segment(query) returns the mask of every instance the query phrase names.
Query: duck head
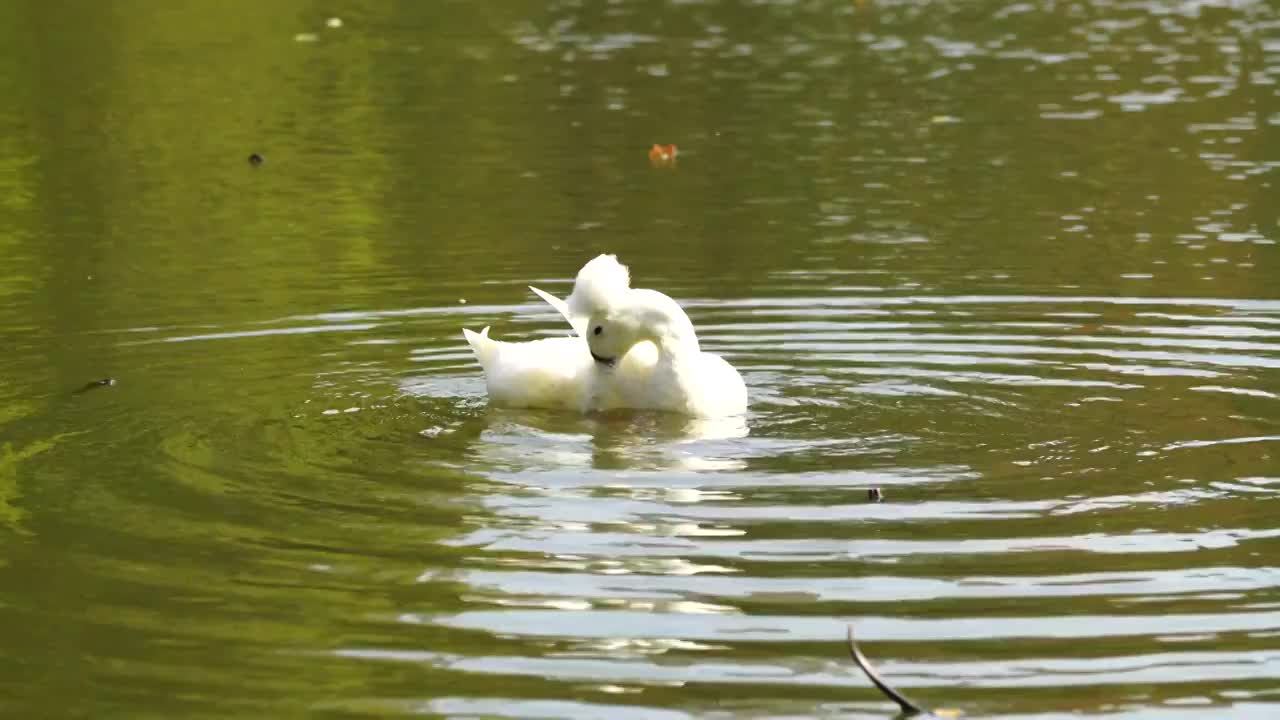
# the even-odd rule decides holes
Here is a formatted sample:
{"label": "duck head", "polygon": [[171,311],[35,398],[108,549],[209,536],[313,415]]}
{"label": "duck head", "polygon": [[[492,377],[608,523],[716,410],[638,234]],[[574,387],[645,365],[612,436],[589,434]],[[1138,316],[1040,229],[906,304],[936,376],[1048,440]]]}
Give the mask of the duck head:
{"label": "duck head", "polygon": [[657,291],[645,289],[632,289],[617,298],[608,307],[590,315],[586,328],[586,338],[592,358],[600,365],[611,367],[637,344],[648,341],[658,346],[660,353],[670,357],[699,351],[699,345],[691,321],[677,303],[669,297]]}
{"label": "duck head", "polygon": [[699,349],[692,323],[677,303],[668,296],[654,290],[630,288],[629,270],[617,260],[616,255],[600,255],[585,264],[576,277],[573,291],[564,304],[563,312],[577,331],[586,339],[593,359],[602,366],[612,367],[636,344],[647,341],[652,342],[669,357]]}

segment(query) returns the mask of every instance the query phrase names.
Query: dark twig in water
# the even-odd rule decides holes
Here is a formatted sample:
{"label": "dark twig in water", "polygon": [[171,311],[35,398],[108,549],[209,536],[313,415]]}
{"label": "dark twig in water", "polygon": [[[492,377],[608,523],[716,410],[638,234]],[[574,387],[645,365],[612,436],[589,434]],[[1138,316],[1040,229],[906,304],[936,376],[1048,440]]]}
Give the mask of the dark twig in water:
{"label": "dark twig in water", "polygon": [[858,647],[854,637],[853,627],[849,624],[847,636],[848,647],[851,658],[866,675],[877,688],[889,698],[899,705],[903,714],[908,715],[931,715],[929,710],[911,700],[890,686],[878,673]]}

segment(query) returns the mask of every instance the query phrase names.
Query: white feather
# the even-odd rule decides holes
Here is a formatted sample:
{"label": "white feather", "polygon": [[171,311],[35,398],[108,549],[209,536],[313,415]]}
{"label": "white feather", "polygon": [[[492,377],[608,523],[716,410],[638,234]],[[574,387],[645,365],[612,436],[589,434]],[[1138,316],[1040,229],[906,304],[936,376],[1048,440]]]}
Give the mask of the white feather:
{"label": "white feather", "polygon": [[[463,330],[484,370],[488,395],[494,406],[574,409],[583,412],[620,408],[665,410],[693,416],[716,417],[742,414],[747,405],[747,392],[739,372],[720,357],[700,350],[690,319],[673,299],[655,291],[630,289],[629,271],[612,255],[601,255],[586,264],[579,273],[567,302],[536,288],[529,288],[559,312],[573,327],[578,336],[518,343],[490,340],[487,327],[480,334]],[[589,317],[609,314],[610,309],[624,316],[642,315],[663,327],[679,328],[679,342],[664,340],[661,347],[647,340],[634,345],[610,368],[593,361],[592,350],[586,330]]]}
{"label": "white feather", "polygon": [[630,279],[627,267],[619,263],[615,255],[602,255],[588,262],[577,274],[573,291],[566,301],[570,316],[588,318],[594,315],[607,313],[610,308],[626,300],[630,289]]}
{"label": "white feather", "polygon": [[589,317],[584,315],[575,317],[570,311],[569,307],[566,302],[552,295],[533,286],[528,288],[559,312],[570,324],[579,336],[585,336],[586,328]]}

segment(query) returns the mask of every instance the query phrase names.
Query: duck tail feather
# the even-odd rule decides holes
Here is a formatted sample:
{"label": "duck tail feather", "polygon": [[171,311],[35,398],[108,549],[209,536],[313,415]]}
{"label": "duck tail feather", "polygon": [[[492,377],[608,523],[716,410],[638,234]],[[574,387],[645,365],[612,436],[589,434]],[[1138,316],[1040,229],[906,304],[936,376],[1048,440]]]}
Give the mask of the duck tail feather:
{"label": "duck tail feather", "polygon": [[488,367],[497,350],[497,342],[489,337],[490,326],[486,326],[478,333],[464,327],[463,332],[464,336],[477,358],[483,367]]}

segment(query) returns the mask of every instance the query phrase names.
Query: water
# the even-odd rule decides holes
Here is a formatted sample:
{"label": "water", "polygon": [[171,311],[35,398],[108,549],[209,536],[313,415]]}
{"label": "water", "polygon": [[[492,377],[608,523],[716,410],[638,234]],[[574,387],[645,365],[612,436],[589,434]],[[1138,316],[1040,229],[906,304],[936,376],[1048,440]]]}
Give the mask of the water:
{"label": "water", "polygon": [[[923,702],[983,717],[1267,718],[1280,706],[1280,525],[1280,302],[1275,170],[1280,160],[1280,14],[1262,2],[911,2],[643,3],[603,3],[5,3],[0,18],[0,266],[0,714],[11,717],[890,717],[894,709],[851,667],[841,643],[848,622],[891,682]],[[618,252],[638,282],[683,300],[705,344],[741,367],[753,397],[746,419],[712,422],[630,413],[595,417],[489,410],[461,326],[516,339],[563,334],[563,323],[524,288],[530,282],[562,294],[581,263],[600,251]],[[676,167],[649,167],[651,143],[680,145]],[[117,385],[74,391],[109,375]]]}

